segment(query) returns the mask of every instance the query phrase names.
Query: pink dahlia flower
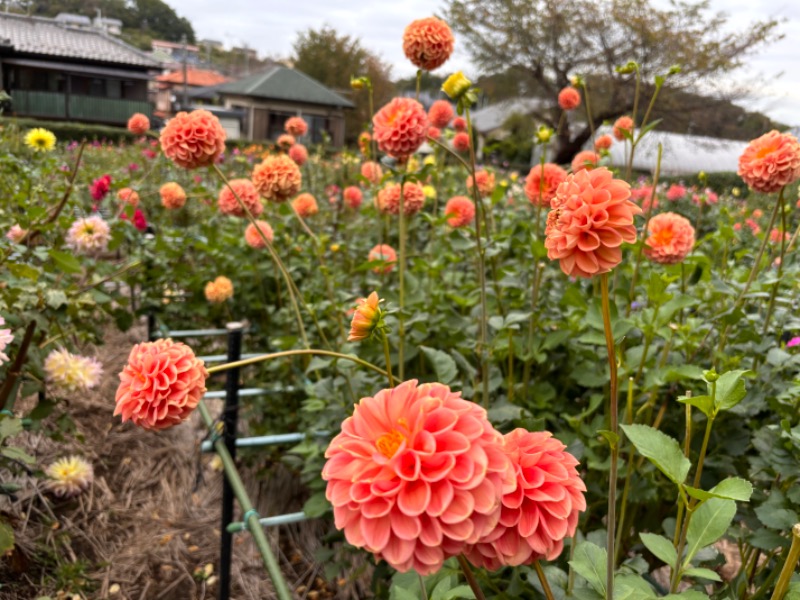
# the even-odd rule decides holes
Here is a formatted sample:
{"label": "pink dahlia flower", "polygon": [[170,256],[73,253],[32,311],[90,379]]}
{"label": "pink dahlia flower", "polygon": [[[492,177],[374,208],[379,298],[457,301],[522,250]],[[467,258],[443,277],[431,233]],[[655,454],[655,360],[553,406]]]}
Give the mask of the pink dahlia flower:
{"label": "pink dahlia flower", "polygon": [[[266,247],[266,244],[263,238],[265,237],[270,244],[274,238],[274,233],[272,228],[266,221],[258,220],[256,222],[258,229],[251,223],[246,227],[244,235],[246,243],[251,247],[257,249],[261,249]],[[258,230],[260,230],[263,236],[259,234]]]}
{"label": "pink dahlia flower", "polygon": [[800,178],[800,144],[794,136],[773,130],[768,133],[750,142],[739,159],[738,174],[751,189],[764,193],[773,193]]}
{"label": "pink dahlia flower", "polygon": [[383,176],[383,172],[381,167],[377,162],[371,161],[367,161],[362,164],[360,169],[361,175],[373,185],[377,185],[381,180]]}
{"label": "pink dahlia flower", "polygon": [[586,509],[585,492],[586,488],[576,469],[578,461],[565,450],[565,446],[548,432],[529,432],[523,429],[517,429],[504,436],[504,451],[510,460],[516,481],[515,489],[503,495],[500,522],[479,543],[469,548],[466,556],[474,565],[495,571],[503,566],[518,566],[542,559],[553,560],[562,553],[564,539],[575,534],[580,513]]}
{"label": "pink dahlia flower", "polygon": [[[567,177],[567,172],[559,166],[553,163],[545,163],[543,169],[541,165],[537,165],[530,170],[525,182],[525,193],[530,202],[535,205],[540,205],[544,207],[549,207],[551,201],[555,196],[557,188]],[[542,172],[544,176],[542,179]]]}
{"label": "pink dahlia flower", "polygon": [[[382,213],[387,214],[398,215],[400,211],[400,197],[401,185],[396,183],[389,183],[378,192],[376,200],[376,206]],[[406,216],[410,216],[419,212],[422,208],[425,202],[425,197],[423,186],[414,182],[406,182],[402,187],[403,211]]]}
{"label": "pink dahlia flower", "polygon": [[[486,197],[490,196],[494,190],[495,186],[495,175],[492,173],[485,170],[479,170],[475,175],[475,179],[477,183],[478,190],[481,196]],[[467,188],[471,193],[473,185],[473,178],[471,174],[466,181]]]}
{"label": "pink dahlia flower", "polygon": [[268,156],[258,165],[254,169],[252,175],[252,181],[259,193],[268,200],[275,202],[284,202],[299,192],[302,182],[302,176],[298,166],[292,159],[283,154]]}
{"label": "pink dahlia flower", "polygon": [[573,159],[571,165],[572,172],[575,173],[581,170],[590,170],[598,166],[601,157],[595,152],[590,150],[586,150],[577,153]]}
{"label": "pink dahlia flower", "polygon": [[94,180],[90,186],[90,193],[93,199],[98,202],[104,199],[107,194],[109,193],[111,184],[111,179],[110,175],[106,174]]}
{"label": "pink dahlia flower", "polygon": [[6,234],[6,238],[15,243],[19,243],[24,239],[27,234],[27,230],[23,229],[19,224],[15,224],[10,228]]}
{"label": "pink dahlia flower", "polygon": [[452,140],[452,144],[453,148],[456,152],[463,153],[468,152],[470,145],[470,139],[468,133],[461,131],[456,133]]}
{"label": "pink dahlia flower", "polygon": [[430,17],[413,21],[406,28],[403,35],[403,50],[407,58],[420,69],[431,71],[441,66],[448,60],[454,49],[454,37],[450,28],[445,22],[434,17]]}
{"label": "pink dahlia flower", "polygon": [[508,460],[502,450],[502,438],[492,427],[483,408],[462,398],[444,385],[436,383],[419,385],[412,380],[360,400],[351,416],[342,423],[342,430],[329,444],[322,476],[327,482],[326,496],[334,508],[335,525],[353,546],[365,548],[403,573],[412,568],[424,576],[436,572],[447,558],[457,555],[492,531],[500,518],[500,499],[507,486],[512,487]]}
{"label": "pink dahlia flower", "polygon": [[148,429],[160,430],[169,428],[187,419],[207,390],[205,384],[208,373],[202,360],[197,359],[190,347],[170,339],[163,339],[137,344],[131,351],[126,365],[120,374],[120,384],[116,393],[116,407],[113,415],[121,415],[123,422],[130,420],[136,425]]}
{"label": "pink dahlia flower", "polygon": [[289,148],[288,152],[288,156],[299,166],[303,166],[308,159],[308,152],[305,146],[301,144],[296,143]]}
{"label": "pink dahlia flower", "polygon": [[695,230],[689,220],[679,214],[669,212],[659,214],[651,218],[648,223],[648,230],[649,236],[645,242],[644,253],[652,261],[663,264],[674,264],[682,262],[691,251],[695,241]]}
{"label": "pink dahlia flower", "polygon": [[208,111],[200,109],[190,113],[180,112],[168,121],[161,133],[160,140],[164,154],[178,166],[188,169],[193,169],[213,165],[225,150],[226,133],[216,116]]}
{"label": "pink dahlia flower", "polygon": [[374,137],[379,149],[402,161],[418,150],[425,140],[427,133],[427,116],[421,104],[414,99],[402,97],[393,99],[376,113],[373,118]]}
{"label": "pink dahlia flower", "polygon": [[259,216],[263,211],[263,204],[254,183],[247,179],[234,179],[229,181],[229,185],[225,183],[220,190],[218,197],[218,205],[219,211],[223,214],[236,217],[245,218],[247,213],[237,199],[237,197],[253,216]]}
{"label": "pink dahlia flower", "polygon": [[431,106],[428,112],[428,119],[431,125],[439,129],[442,129],[448,126],[453,118],[455,113],[451,103],[446,100],[436,100]]}
{"label": "pink dahlia flower", "polygon": [[613,135],[618,141],[622,141],[626,139],[623,132],[628,131],[632,136],[634,125],[632,118],[628,116],[620,116],[615,122],[613,126]]}
{"label": "pink dahlia flower", "polygon": [[606,134],[599,137],[595,140],[594,144],[595,150],[599,151],[604,150],[608,150],[613,143],[613,138],[609,135]]}
{"label": "pink dahlia flower", "polygon": [[306,134],[308,127],[307,123],[303,118],[294,116],[296,117],[291,117],[285,122],[284,127],[285,131],[289,134],[296,137],[301,137]]}
{"label": "pink dahlia flower", "polygon": [[296,141],[295,136],[288,134],[281,134],[277,139],[277,145],[284,149],[288,149],[294,145],[295,145]]}
{"label": "pink dahlia flower", "polygon": [[609,271],[622,261],[621,246],[623,242],[634,243],[637,238],[633,217],[643,211],[630,200],[630,187],[627,182],[613,178],[613,174],[605,166],[589,171],[584,170],[570,176],[558,187],[547,221],[545,244],[550,260],[559,260],[562,271],[569,276],[589,277]]}
{"label": "pink dahlia flower", "polygon": [[474,220],[476,209],[475,204],[468,198],[464,196],[456,196],[449,199],[446,204],[444,212],[447,217],[447,222],[451,227],[458,228],[467,226]]}
{"label": "pink dahlia flower", "polygon": [[347,207],[354,210],[358,210],[363,202],[363,192],[356,186],[349,186],[344,189],[343,196],[344,202]]}
{"label": "pink dahlia flower", "polygon": [[467,129],[467,124],[465,118],[456,115],[452,122],[453,129],[457,132],[465,132]]}
{"label": "pink dahlia flower", "polygon": [[150,121],[148,117],[141,113],[134,113],[127,122],[127,128],[133,135],[144,135],[150,130]]}
{"label": "pink dahlia flower", "polygon": [[580,105],[581,99],[580,92],[575,88],[571,86],[567,86],[560,91],[558,95],[558,101],[559,107],[566,111],[570,111],[575,109]]}
{"label": "pink dahlia flower", "polygon": [[372,248],[368,255],[368,262],[378,261],[382,261],[386,263],[384,266],[377,266],[372,269],[374,273],[381,274],[385,274],[390,272],[393,270],[397,260],[397,255],[394,249],[390,246],[386,244],[380,244]]}
{"label": "pink dahlia flower", "polygon": [[685,187],[679,184],[671,184],[666,193],[667,199],[671,201],[676,201],[686,197],[687,191]]}
{"label": "pink dahlia flower", "polygon": [[105,220],[99,215],[95,214],[84,218],[79,218],[73,222],[65,237],[67,246],[76,251],[82,253],[93,253],[103,251],[106,249],[111,237],[111,231],[109,226]]}

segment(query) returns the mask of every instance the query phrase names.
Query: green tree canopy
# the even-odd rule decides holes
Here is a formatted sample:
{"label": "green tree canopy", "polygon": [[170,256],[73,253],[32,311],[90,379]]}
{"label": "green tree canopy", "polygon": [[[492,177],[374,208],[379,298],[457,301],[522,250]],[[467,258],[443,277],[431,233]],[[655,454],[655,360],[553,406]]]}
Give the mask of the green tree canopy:
{"label": "green tree canopy", "polygon": [[[555,128],[561,116],[556,100],[559,90],[569,84],[571,75],[582,74],[589,83],[595,125],[632,111],[634,103],[633,75],[616,73],[615,68],[632,60],[640,64],[643,81],[652,83],[655,76],[667,73],[671,65],[680,64],[683,71],[669,80],[670,89],[693,91],[742,65],[745,58],[777,38],[775,20],[757,21],[738,31],[732,29],[726,15],[710,13],[708,0],[675,2],[665,9],[657,8],[648,0],[449,0],[447,14],[451,26],[465,38],[474,63],[485,73],[515,72],[525,93],[553,100],[547,107],[533,114],[538,120]],[[589,137],[591,130],[587,123],[574,122],[561,128],[556,161],[566,163]]]}

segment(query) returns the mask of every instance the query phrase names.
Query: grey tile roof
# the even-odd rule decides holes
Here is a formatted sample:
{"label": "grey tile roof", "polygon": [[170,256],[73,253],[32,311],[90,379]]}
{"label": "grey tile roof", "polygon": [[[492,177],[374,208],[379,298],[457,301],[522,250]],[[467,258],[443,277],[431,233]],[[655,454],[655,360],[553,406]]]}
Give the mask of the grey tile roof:
{"label": "grey tile roof", "polygon": [[34,55],[78,59],[143,67],[158,68],[159,64],[143,52],[97,29],[73,27],[50,19],[5,13],[0,13],[0,45],[11,45],[16,52]]}
{"label": "grey tile roof", "polygon": [[289,101],[348,108],[354,108],[354,104],[350,101],[326,87],[317,81],[301,72],[281,65],[272,65],[265,71],[217,87],[219,94],[233,94],[268,99]]}

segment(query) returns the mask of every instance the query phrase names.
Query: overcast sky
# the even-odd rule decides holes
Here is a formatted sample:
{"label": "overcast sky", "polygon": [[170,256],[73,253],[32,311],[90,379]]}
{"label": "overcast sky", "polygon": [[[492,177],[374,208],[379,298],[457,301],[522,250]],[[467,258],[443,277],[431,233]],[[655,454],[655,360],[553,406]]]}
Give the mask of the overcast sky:
{"label": "overcast sky", "polygon": [[[415,69],[403,56],[401,39],[404,27],[413,19],[443,13],[444,0],[377,0],[356,2],[332,0],[297,0],[293,2],[270,0],[255,2],[251,0],[166,0],[182,16],[187,17],[192,23],[199,39],[208,38],[223,41],[228,47],[247,45],[258,50],[260,55],[280,58],[289,56],[298,32],[328,24],[339,32],[359,37],[365,47],[379,55],[392,66],[394,77],[414,75]],[[787,37],[749,59],[747,68],[735,78],[739,81],[749,81],[758,75],[763,77],[762,83],[755,87],[744,103],[748,108],[763,111],[780,122],[800,126],[800,45],[795,38],[800,28],[800,0],[711,0],[712,9],[730,14],[732,27],[741,28],[756,20],[772,17],[786,19],[779,29]],[[456,53],[440,71],[444,73],[459,69],[473,72],[466,50],[456,35]],[[660,5],[667,0],[655,0]]]}

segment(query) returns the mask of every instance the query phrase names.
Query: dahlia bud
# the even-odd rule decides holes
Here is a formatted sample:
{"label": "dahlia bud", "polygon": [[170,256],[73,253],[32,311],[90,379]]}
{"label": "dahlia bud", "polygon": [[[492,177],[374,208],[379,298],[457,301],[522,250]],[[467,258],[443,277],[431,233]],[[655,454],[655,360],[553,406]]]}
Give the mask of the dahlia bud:
{"label": "dahlia bud", "polygon": [[585,81],[583,77],[580,75],[575,74],[577,75],[573,75],[570,79],[570,82],[572,86],[577,88],[582,87],[585,85]]}
{"label": "dahlia bud", "polygon": [[537,131],[536,136],[538,143],[544,144],[548,143],[554,134],[554,130],[542,124]]}
{"label": "dahlia bud", "polygon": [[638,64],[634,61],[629,61],[624,65],[615,67],[616,72],[620,74],[630,74],[635,72],[638,68]]}
{"label": "dahlia bud", "polygon": [[381,301],[374,290],[366,299],[359,299],[351,323],[351,328],[348,337],[348,342],[361,341],[370,338],[374,333],[383,328],[382,318],[383,314],[379,305]]}
{"label": "dahlia bud", "polygon": [[360,77],[355,77],[351,76],[350,83],[351,89],[359,91],[365,88],[369,89],[371,85],[370,79],[364,76]]}
{"label": "dahlia bud", "polygon": [[442,85],[442,89],[452,100],[458,100],[470,89],[472,82],[464,76],[463,72],[459,71],[449,76]]}

